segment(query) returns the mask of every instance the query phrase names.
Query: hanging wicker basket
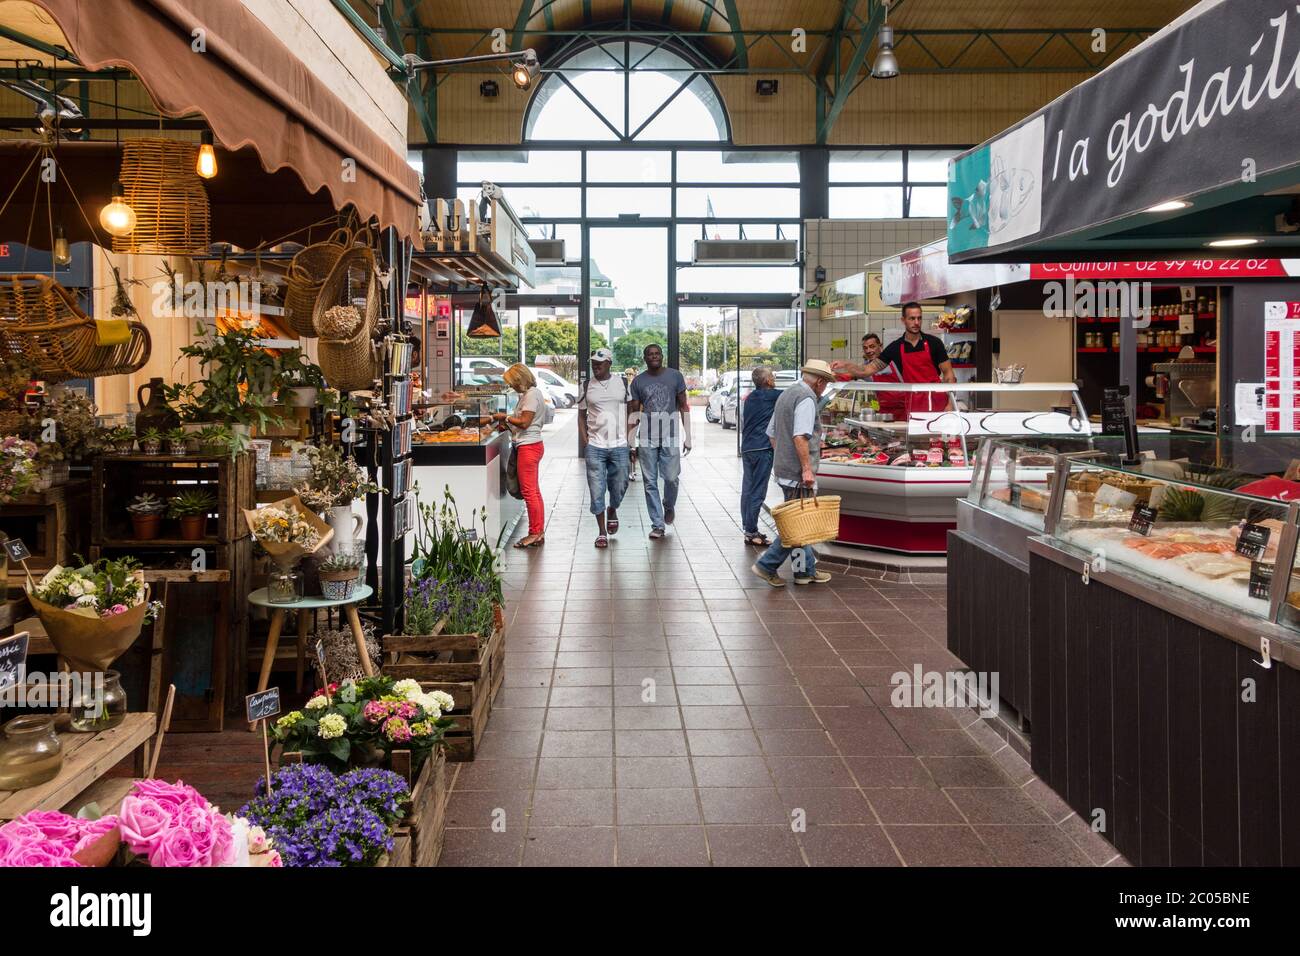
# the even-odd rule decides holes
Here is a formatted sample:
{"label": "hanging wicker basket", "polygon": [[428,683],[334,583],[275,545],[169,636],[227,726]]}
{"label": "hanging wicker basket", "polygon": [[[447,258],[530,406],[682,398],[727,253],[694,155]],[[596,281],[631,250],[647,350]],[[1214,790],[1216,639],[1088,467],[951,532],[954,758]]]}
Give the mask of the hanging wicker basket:
{"label": "hanging wicker basket", "polygon": [[313,324],[313,317],[316,300],[326,279],[342,255],[352,244],[351,232],[341,227],[324,241],[308,245],[296,254],[290,265],[284,303],[286,319],[294,333],[302,337],[316,337],[317,333]]}
{"label": "hanging wicker basket", "polygon": [[119,344],[100,345],[100,325],[80,309],[73,294],[48,276],[32,274],[14,274],[0,283],[0,352],[18,359],[33,368],[37,377],[51,382],[132,373],[143,367],[150,357],[151,343],[148,331],[140,321],[126,320],[127,339]]}
{"label": "hanging wicker basket", "polygon": [[153,253],[187,255],[208,250],[210,243],[210,214],[208,197],[202,181],[195,170],[198,147],[192,143],[162,139],[143,139],[124,142],[120,180],[123,184],[125,201],[134,209],[137,219],[136,227],[129,236],[113,238],[112,248],[115,253]]}
{"label": "hanging wicker basket", "polygon": [[[313,324],[319,337],[318,354],[320,367],[327,383],[341,391],[352,391],[368,388],[379,374],[379,367],[371,340],[379,315],[381,296],[373,252],[367,247],[352,247],[341,256],[322,285],[314,305]],[[360,313],[361,321],[350,335],[338,337],[327,334],[330,325],[325,318],[326,313],[335,306],[352,306]]]}

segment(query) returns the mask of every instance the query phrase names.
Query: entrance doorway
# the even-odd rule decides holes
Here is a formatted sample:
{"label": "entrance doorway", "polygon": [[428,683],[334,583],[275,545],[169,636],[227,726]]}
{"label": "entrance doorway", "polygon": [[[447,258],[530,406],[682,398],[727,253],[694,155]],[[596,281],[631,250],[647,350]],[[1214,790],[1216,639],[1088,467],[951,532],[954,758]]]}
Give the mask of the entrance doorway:
{"label": "entrance doorway", "polygon": [[735,448],[739,455],[743,417],[743,401],[752,389],[752,371],[760,365],[773,369],[779,389],[796,381],[802,355],[802,339],[798,314],[788,298],[737,294],[732,296],[684,294],[678,297],[677,313],[682,371],[693,391],[704,400],[707,426],[735,430]]}

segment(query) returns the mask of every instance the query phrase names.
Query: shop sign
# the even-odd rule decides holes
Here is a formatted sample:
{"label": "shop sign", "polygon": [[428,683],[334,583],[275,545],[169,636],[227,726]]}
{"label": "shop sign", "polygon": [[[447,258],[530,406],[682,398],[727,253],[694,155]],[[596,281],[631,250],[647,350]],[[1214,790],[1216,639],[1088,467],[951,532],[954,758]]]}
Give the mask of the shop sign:
{"label": "shop sign", "polygon": [[949,166],[948,250],[956,261],[977,257],[986,250],[1045,242],[1111,224],[1165,201],[1199,196],[1300,165],[1300,144],[1295,135],[1295,117],[1300,104],[1300,11],[1293,0],[1255,0],[1250,3],[1200,4],[1199,13],[1177,21],[1099,73],[992,140],[954,159]]}
{"label": "shop sign", "polygon": [[1028,266],[1029,278],[1047,280],[1071,277],[1079,280],[1132,279],[1188,281],[1260,278],[1283,278],[1300,276],[1300,259],[1191,259],[1185,260],[1064,262],[1058,263],[1035,263]]}
{"label": "shop sign", "polygon": [[882,265],[880,298],[887,306],[896,307],[906,301],[941,300],[948,295],[1022,281],[1032,278],[1028,266],[1019,264],[983,264],[955,265],[948,260],[948,240],[941,239],[886,260]]}

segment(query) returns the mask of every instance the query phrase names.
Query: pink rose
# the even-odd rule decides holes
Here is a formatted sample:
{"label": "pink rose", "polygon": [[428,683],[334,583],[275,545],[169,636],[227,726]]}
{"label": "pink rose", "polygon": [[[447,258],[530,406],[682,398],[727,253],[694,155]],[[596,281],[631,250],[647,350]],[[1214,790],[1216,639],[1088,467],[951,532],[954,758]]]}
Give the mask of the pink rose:
{"label": "pink rose", "polygon": [[160,780],[140,780],[135,783],[133,792],[138,796],[151,799],[156,802],[164,805],[169,812],[173,812],[185,803],[190,802],[197,794],[193,789],[182,783],[170,784]]}
{"label": "pink rose", "polygon": [[119,822],[123,839],[134,854],[152,854],[160,837],[171,825],[172,808],[151,797],[143,797],[132,794],[123,799],[119,814]]}
{"label": "pink rose", "polygon": [[31,811],[23,816],[21,820],[38,828],[48,840],[60,840],[74,837],[79,829],[80,820],[57,811]]}
{"label": "pink rose", "polygon": [[268,861],[266,865],[270,867],[278,868],[283,866],[282,859],[278,851],[272,850],[268,855]]}
{"label": "pink rose", "polygon": [[195,865],[207,867],[212,865],[212,855],[216,837],[211,814],[206,810],[191,804],[182,808],[177,821],[177,826],[188,830],[199,860]]}
{"label": "pink rose", "polygon": [[235,856],[233,830],[229,820],[225,816],[214,813],[213,818],[214,840],[212,852],[212,865],[217,867],[230,865],[233,861]]}
{"label": "pink rose", "polygon": [[149,854],[150,867],[192,867],[201,865],[201,855],[190,833],[182,827],[177,826],[163,832]]}
{"label": "pink rose", "polygon": [[7,855],[0,864],[7,867],[75,867],[81,865],[71,858],[70,852],[59,853],[56,849],[59,845],[47,843],[38,845],[34,844],[19,848]]}

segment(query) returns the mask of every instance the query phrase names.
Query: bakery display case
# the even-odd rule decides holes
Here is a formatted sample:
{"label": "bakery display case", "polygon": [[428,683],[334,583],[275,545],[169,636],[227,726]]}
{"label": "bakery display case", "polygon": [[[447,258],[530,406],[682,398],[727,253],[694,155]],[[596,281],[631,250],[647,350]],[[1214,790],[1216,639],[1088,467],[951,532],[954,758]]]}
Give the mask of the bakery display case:
{"label": "bakery display case", "polygon": [[480,445],[489,442],[497,432],[492,417],[495,412],[504,410],[504,396],[485,396],[429,405],[424,407],[419,417],[413,439],[415,445],[443,444]]}
{"label": "bakery display case", "polygon": [[[910,554],[946,554],[948,531],[956,528],[957,502],[970,494],[975,468],[973,461],[984,442],[1011,436],[1040,437],[1055,436],[1078,440],[1082,448],[1093,431],[1073,383],[1018,383],[902,384],[853,381],[831,386],[822,411],[822,455],[817,483],[825,492],[842,496],[839,542]],[[949,404],[949,409],[925,411],[931,404]],[[1047,470],[1035,488],[1046,488]],[[1027,471],[1022,477],[1027,484],[1032,478]]]}

